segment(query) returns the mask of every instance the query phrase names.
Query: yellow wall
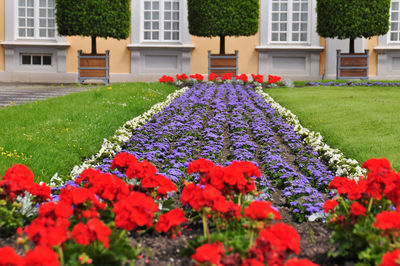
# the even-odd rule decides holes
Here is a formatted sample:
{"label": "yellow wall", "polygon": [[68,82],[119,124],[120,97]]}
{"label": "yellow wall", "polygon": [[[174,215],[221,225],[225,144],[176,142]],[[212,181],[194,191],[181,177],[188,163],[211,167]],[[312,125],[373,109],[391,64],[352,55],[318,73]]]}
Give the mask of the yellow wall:
{"label": "yellow wall", "polygon": [[[5,4],[4,0],[0,0],[0,42],[5,40],[5,15],[4,10]],[[0,71],[4,71],[5,69],[5,56],[4,47],[0,45]]]}
{"label": "yellow wall", "polygon": [[324,50],[320,52],[320,74],[322,77],[325,73],[326,69],[326,39],[321,37],[320,40],[320,46],[324,47],[325,48]]}
{"label": "yellow wall", "polygon": [[[130,64],[131,60],[130,51],[127,47],[130,41],[130,37],[125,40],[118,40],[110,38],[106,39],[102,38],[97,38],[97,53],[103,53],[107,50],[110,50],[110,73],[130,73]],[[88,37],[72,36],[74,37],[67,37],[67,42],[69,42],[71,46],[67,49],[67,72],[72,72],[76,73],[78,68],[77,50],[81,50],[85,53],[91,53],[91,39]]]}
{"label": "yellow wall", "polygon": [[366,46],[369,51],[369,75],[372,76],[376,76],[377,74],[377,65],[378,55],[375,49],[374,51],[374,49],[377,45],[378,47],[378,37],[376,36],[366,40],[367,41]]}
{"label": "yellow wall", "polygon": [[[251,74],[258,74],[258,53],[255,48],[259,43],[259,34],[257,33],[256,35],[247,37],[227,37],[225,43],[226,54],[230,54],[237,50],[239,51],[239,67],[238,71],[240,75],[242,73]],[[219,53],[219,37],[213,38],[191,36],[191,42],[195,47],[191,56],[191,72],[193,73],[208,74],[208,50],[210,50],[214,53]]]}

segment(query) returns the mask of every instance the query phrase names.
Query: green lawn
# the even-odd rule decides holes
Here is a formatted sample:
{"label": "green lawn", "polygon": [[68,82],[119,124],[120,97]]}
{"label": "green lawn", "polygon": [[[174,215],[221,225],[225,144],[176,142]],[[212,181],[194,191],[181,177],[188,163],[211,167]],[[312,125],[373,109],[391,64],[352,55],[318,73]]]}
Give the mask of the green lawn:
{"label": "green lawn", "polygon": [[387,157],[391,162],[393,167],[400,171],[400,88],[380,87],[304,87],[300,88],[275,88],[266,90],[275,100],[298,116],[303,126],[315,131],[320,131],[326,141],[331,147],[338,148],[348,157],[356,159],[361,163],[373,157],[378,158]]}
{"label": "green lawn", "polygon": [[115,131],[127,121],[143,113],[156,103],[165,100],[167,95],[176,90],[175,86],[156,83],[125,83],[95,89],[88,91],[42,101],[9,107],[0,109],[0,164],[0,176],[15,163],[27,165],[34,173],[37,181],[48,181],[56,172],[62,176],[68,175],[73,166],[81,163],[83,159],[98,152],[104,139],[113,135]]}

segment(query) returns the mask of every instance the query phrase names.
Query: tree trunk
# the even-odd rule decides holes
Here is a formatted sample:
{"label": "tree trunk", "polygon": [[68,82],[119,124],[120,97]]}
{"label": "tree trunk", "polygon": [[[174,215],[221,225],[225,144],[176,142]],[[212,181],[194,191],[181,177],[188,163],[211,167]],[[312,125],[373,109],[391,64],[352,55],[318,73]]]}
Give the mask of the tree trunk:
{"label": "tree trunk", "polygon": [[220,55],[225,54],[225,36],[222,36],[221,34],[220,39],[220,54],[222,54]]}
{"label": "tree trunk", "polygon": [[355,43],[355,39],[354,38],[350,38],[350,40],[349,53],[355,53],[354,49]]}
{"label": "tree trunk", "polygon": [[91,53],[92,55],[97,54],[97,49],[96,40],[96,36],[91,36]]}

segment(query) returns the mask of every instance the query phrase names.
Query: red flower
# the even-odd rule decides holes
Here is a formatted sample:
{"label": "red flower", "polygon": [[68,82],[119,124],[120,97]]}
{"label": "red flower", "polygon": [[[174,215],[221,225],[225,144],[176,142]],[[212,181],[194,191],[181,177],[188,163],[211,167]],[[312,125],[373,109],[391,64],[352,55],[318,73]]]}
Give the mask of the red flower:
{"label": "red flower", "polygon": [[214,73],[210,73],[208,77],[208,80],[211,81],[216,81],[218,79],[218,75]]}
{"label": "red flower", "polygon": [[260,83],[263,83],[264,76],[262,75],[258,75],[252,74],[253,81]]}
{"label": "red flower", "polygon": [[188,80],[188,76],[184,73],[180,75],[178,74],[176,74],[177,81],[178,80],[184,81]]}
{"label": "red flower", "polygon": [[398,249],[391,252],[388,252],[383,255],[382,262],[379,266],[397,266],[399,265],[400,255],[400,249]]}
{"label": "red flower", "polygon": [[177,190],[176,186],[174,184],[171,180],[166,177],[162,175],[154,175],[156,176],[151,176],[143,178],[141,182],[141,187],[149,189],[150,188],[158,188],[157,190],[158,196],[163,196],[167,195],[168,192],[172,192]]}
{"label": "red flower", "polygon": [[158,211],[158,207],[156,203],[149,197],[142,193],[136,192],[131,192],[129,196],[121,200],[114,204],[113,212],[115,213],[115,223],[117,227],[127,230],[132,230],[138,226],[144,226],[151,227],[153,218],[154,212]]}
{"label": "red flower", "polygon": [[103,222],[96,218],[89,220],[87,224],[79,223],[74,226],[72,233],[73,238],[74,238],[76,243],[83,245],[88,245],[92,242],[97,241],[101,241],[106,249],[108,249],[109,236],[111,232],[110,228],[106,226]]}
{"label": "red flower", "polygon": [[246,74],[242,74],[240,75],[236,75],[236,79],[238,80],[242,80],[244,82],[248,82],[248,76]]}
{"label": "red flower", "polygon": [[190,79],[191,78],[195,79],[199,81],[203,81],[204,80],[204,76],[200,74],[197,73],[193,75],[190,75]]}
{"label": "red flower", "polygon": [[73,213],[73,211],[72,206],[62,201],[61,201],[57,203],[51,202],[40,205],[39,212],[38,210],[39,217],[54,218],[52,219],[63,218],[68,219]]}
{"label": "red flower", "polygon": [[[164,232],[168,232],[171,228],[176,229],[177,234],[180,235],[180,231],[178,228],[181,224],[188,221],[185,217],[185,212],[180,209],[174,209],[162,215],[161,215],[155,227],[155,228],[159,233]],[[175,232],[171,233],[171,238],[174,239],[175,237]]]}
{"label": "red flower", "polygon": [[159,79],[159,82],[164,83],[174,82],[174,78],[170,76],[164,75]]}
{"label": "red flower", "polygon": [[304,259],[292,258],[286,262],[285,266],[318,266],[318,265],[313,263],[310,261],[306,259]]}
{"label": "red flower", "polygon": [[269,84],[279,82],[281,79],[281,77],[272,75],[268,75],[268,82]]}
{"label": "red flower", "polygon": [[282,223],[276,223],[270,227],[259,232],[259,237],[256,241],[257,245],[257,240],[262,241],[268,241],[275,250],[279,252],[280,251],[290,250],[297,254],[300,252],[300,237],[294,228],[286,224]]}
{"label": "red flower", "polygon": [[214,167],[214,163],[212,161],[202,158],[197,159],[197,160],[190,162],[187,168],[187,173],[189,174],[198,172],[202,174],[208,174],[213,167]]}
{"label": "red flower", "polygon": [[38,184],[33,184],[33,186],[29,189],[29,193],[39,198],[40,201],[45,201],[49,199],[51,199],[51,188],[44,183],[40,185]]}
{"label": "red flower", "polygon": [[348,197],[349,200],[357,200],[361,198],[363,194],[367,191],[367,184],[365,180],[359,180],[358,184],[356,181],[352,179],[348,179],[347,177],[335,177],[331,182],[329,186],[329,189],[337,189],[338,193]]}
{"label": "red flower", "polygon": [[253,201],[249,206],[244,209],[244,216],[249,218],[253,220],[262,221],[267,219],[270,220],[277,220],[281,219],[281,216],[279,212],[271,207],[271,202],[259,201]]}
{"label": "red flower", "polygon": [[0,265],[9,266],[21,266],[25,265],[22,257],[16,254],[15,250],[11,247],[0,247]]}
{"label": "red flower", "polygon": [[90,244],[91,239],[88,227],[85,224],[81,222],[77,224],[76,224],[73,229],[72,231],[72,235],[76,243],[82,245],[86,246]]}
{"label": "red flower", "polygon": [[51,248],[44,246],[38,246],[33,250],[31,250],[26,253],[25,260],[25,265],[28,266],[40,265],[41,266],[58,266],[59,264],[58,255]]}
{"label": "red flower", "polygon": [[338,202],[335,200],[328,200],[324,203],[323,207],[324,213],[328,213],[329,211],[333,210],[334,213],[334,209],[337,205],[338,207]]}
{"label": "red flower", "polygon": [[375,219],[375,223],[373,224],[376,228],[384,230],[389,230],[391,229],[400,230],[400,212],[384,211],[376,215]]}
{"label": "red flower", "polygon": [[222,77],[221,78],[222,81],[229,80],[233,79],[232,78],[233,73],[232,75],[232,73],[224,73]]}
{"label": "red flower", "polygon": [[365,211],[366,213],[366,208],[357,202],[353,202],[350,209],[350,214],[354,216],[366,216]]}
{"label": "red flower", "polygon": [[390,171],[391,167],[390,162],[385,158],[378,159],[374,158],[372,158],[367,161],[363,163],[362,167],[367,169],[372,173],[379,174],[383,174],[389,171]]}
{"label": "red flower", "polygon": [[[137,162],[137,158],[135,156],[125,152],[124,152],[117,154],[114,158],[112,162],[111,169],[117,168],[125,168],[129,166],[130,164],[135,163]],[[80,175],[82,176],[85,171]]]}
{"label": "red flower", "polygon": [[26,166],[22,165],[14,164],[12,167],[7,169],[4,176],[0,182],[0,186],[3,190],[4,195],[8,196],[8,198],[12,201],[19,195],[23,195],[25,191],[29,191],[34,184],[34,175]]}
{"label": "red flower", "polygon": [[224,252],[223,248],[223,244],[219,242],[216,242],[212,244],[204,244],[196,249],[196,253],[191,256],[191,258],[195,261],[197,265],[207,262],[209,262],[213,264],[218,264],[220,261]]}
{"label": "red flower", "polygon": [[42,217],[38,217],[30,224],[25,228],[25,233],[28,235],[29,239],[37,245],[48,246],[50,247],[59,245],[67,240],[67,233],[70,223],[68,219],[60,218],[55,219]]}

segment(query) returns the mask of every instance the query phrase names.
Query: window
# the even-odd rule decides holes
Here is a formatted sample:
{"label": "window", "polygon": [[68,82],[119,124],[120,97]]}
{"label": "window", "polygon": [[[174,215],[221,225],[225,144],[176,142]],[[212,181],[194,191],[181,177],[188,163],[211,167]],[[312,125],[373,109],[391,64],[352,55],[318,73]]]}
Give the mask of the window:
{"label": "window", "polygon": [[310,7],[309,0],[272,0],[271,3],[271,24],[270,22],[271,28],[270,41],[278,43],[305,43],[309,42],[309,21]]}
{"label": "window", "polygon": [[23,38],[38,38],[51,39],[55,38],[56,27],[55,22],[55,0],[18,0],[18,9],[17,13],[18,25],[18,37]]}
{"label": "window", "polygon": [[21,58],[22,65],[30,65],[51,66],[52,62],[52,58],[51,55],[30,54],[23,54],[22,53]]}
{"label": "window", "polygon": [[143,39],[146,41],[180,41],[180,0],[144,0],[143,27]]}
{"label": "window", "polygon": [[399,42],[400,40],[400,2],[399,4],[400,1],[392,1],[391,6],[390,26],[390,41],[393,42]]}

